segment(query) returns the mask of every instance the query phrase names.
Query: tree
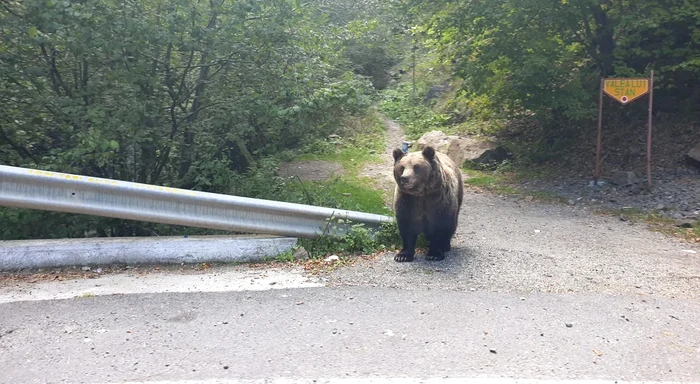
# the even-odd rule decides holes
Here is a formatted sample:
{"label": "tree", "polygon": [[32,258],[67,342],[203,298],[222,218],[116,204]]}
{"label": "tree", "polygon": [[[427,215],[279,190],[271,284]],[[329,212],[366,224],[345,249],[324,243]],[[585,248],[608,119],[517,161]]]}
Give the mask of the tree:
{"label": "tree", "polygon": [[696,38],[700,32],[697,20],[700,4],[679,0],[656,1],[566,0],[461,0],[424,3],[418,5],[419,9],[433,11],[421,25],[428,43],[439,49],[447,60],[452,62],[456,75],[465,79],[466,90],[475,95],[484,95],[499,102],[493,104],[503,109],[506,115],[534,114],[546,119],[553,117],[557,120],[566,118],[575,120],[592,116],[600,77],[629,76],[646,76],[651,69],[656,69],[664,81],[657,83],[660,88],[675,88],[676,96],[668,94],[666,107],[684,105],[678,102],[687,98],[698,100],[698,55],[700,51]]}

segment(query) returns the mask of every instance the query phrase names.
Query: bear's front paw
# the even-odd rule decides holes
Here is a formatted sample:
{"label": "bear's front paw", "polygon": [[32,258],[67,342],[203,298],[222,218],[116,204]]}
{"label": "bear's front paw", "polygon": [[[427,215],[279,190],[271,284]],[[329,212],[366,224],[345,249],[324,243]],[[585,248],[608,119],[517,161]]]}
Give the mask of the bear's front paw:
{"label": "bear's front paw", "polygon": [[404,252],[406,251],[401,251],[395,255],[394,260],[397,262],[412,262],[414,259],[414,253]]}
{"label": "bear's front paw", "polygon": [[430,249],[427,255],[426,256],[426,260],[436,261],[443,260],[444,260],[445,256],[444,252],[442,250],[436,249]]}

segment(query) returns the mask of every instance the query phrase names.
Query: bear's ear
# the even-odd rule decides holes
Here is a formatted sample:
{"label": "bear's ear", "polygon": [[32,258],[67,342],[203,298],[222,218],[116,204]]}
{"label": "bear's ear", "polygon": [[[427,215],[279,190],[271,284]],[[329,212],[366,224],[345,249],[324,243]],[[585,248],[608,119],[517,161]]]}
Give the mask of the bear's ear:
{"label": "bear's ear", "polygon": [[422,153],[425,158],[430,161],[434,160],[435,156],[435,149],[431,146],[427,146],[423,149]]}
{"label": "bear's ear", "polygon": [[404,152],[399,148],[395,148],[393,152],[393,157],[395,161],[395,162],[402,158],[404,156]]}

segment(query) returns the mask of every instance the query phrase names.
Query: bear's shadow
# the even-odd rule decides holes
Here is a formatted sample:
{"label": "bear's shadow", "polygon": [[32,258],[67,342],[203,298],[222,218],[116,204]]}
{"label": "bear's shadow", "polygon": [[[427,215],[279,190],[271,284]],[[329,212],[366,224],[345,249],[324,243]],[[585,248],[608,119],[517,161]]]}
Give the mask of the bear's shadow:
{"label": "bear's shadow", "polygon": [[394,260],[394,256],[398,253],[398,250],[393,252],[387,252],[387,258],[393,263],[400,265],[412,266],[423,268],[427,267],[455,271],[466,265],[470,264],[470,261],[474,258],[475,252],[472,248],[462,245],[453,245],[452,249],[449,252],[445,253],[445,259],[441,260],[426,260],[427,248],[416,249],[414,260],[410,262],[398,262]]}

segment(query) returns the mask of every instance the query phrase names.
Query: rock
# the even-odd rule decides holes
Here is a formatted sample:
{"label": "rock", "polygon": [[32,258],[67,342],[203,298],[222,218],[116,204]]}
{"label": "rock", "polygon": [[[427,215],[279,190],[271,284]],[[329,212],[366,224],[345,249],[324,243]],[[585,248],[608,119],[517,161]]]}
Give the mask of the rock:
{"label": "rock", "polygon": [[687,155],[688,162],[697,166],[700,167],[700,143],[697,143],[694,147],[690,149]]}
{"label": "rock", "polygon": [[613,175],[611,182],[617,185],[622,186],[627,186],[635,184],[639,182],[637,175],[633,172],[623,171],[616,171]]}
{"label": "rock", "polygon": [[327,262],[338,261],[339,259],[340,258],[336,255],[332,255],[323,260]]}
{"label": "rock", "polygon": [[91,269],[90,267],[86,266],[85,266],[80,269],[83,271],[90,271]]}
{"label": "rock", "polygon": [[569,328],[573,327],[573,324],[571,323],[565,323],[565,325],[568,329]]}
{"label": "rock", "polygon": [[431,100],[439,98],[442,93],[443,92],[448,90],[450,86],[444,85],[435,85],[430,88],[427,93],[425,99],[426,102],[430,102]]}
{"label": "rock", "polygon": [[495,144],[487,141],[467,137],[453,136],[449,136],[442,132],[437,130],[426,133],[416,142],[417,150],[421,151],[427,146],[431,146],[440,152],[448,155],[456,164],[461,165],[467,160],[474,160],[482,156],[485,151],[495,147]]}
{"label": "rock", "polygon": [[691,228],[696,224],[696,220],[692,219],[679,219],[675,220],[675,226],[683,228]]}
{"label": "rock", "polygon": [[505,148],[499,146],[492,149],[485,150],[480,156],[472,161],[478,164],[498,164],[512,157]]}

